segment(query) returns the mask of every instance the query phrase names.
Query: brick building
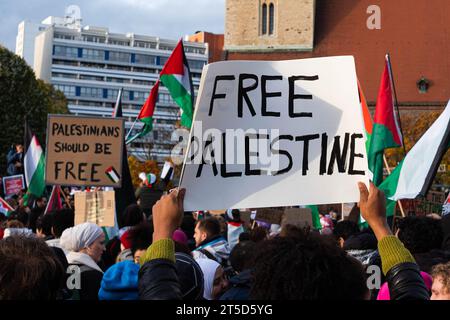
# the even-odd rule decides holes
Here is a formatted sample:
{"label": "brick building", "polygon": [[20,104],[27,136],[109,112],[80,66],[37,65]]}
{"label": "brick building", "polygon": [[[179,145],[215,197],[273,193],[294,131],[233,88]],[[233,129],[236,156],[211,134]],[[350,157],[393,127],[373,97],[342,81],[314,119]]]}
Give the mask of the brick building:
{"label": "brick building", "polygon": [[450,13],[450,1],[446,0],[296,0],[226,0],[225,32],[224,43],[225,58],[229,60],[281,60],[340,55],[355,55],[357,73],[371,107],[376,99],[386,52],[390,53],[399,105],[402,112],[412,110],[442,110],[450,96],[450,25],[447,20]]}

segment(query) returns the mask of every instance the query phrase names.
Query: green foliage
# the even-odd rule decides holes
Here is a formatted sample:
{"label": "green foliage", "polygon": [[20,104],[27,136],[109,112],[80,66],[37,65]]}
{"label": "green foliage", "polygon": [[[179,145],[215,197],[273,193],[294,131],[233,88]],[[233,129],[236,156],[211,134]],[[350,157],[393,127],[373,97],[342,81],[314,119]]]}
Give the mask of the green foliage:
{"label": "green foliage", "polygon": [[0,154],[0,176],[6,172],[6,155],[11,144],[16,143],[23,143],[24,135],[24,119],[27,118],[31,128],[37,135],[41,145],[45,146],[45,135],[48,113],[68,113],[67,105],[67,101],[63,93],[54,89],[51,85],[36,79],[34,72],[26,63],[23,59],[1,46],[0,47]]}

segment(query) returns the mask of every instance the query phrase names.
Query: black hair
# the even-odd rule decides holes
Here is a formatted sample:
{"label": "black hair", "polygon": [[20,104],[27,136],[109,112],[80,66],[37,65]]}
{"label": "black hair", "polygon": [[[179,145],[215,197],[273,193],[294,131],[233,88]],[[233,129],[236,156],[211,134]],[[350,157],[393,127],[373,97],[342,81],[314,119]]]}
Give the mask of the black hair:
{"label": "black hair", "polygon": [[239,234],[239,242],[248,241],[250,240],[250,234],[247,232],[243,232]]}
{"label": "black hair", "polygon": [[196,220],[194,218],[192,214],[192,212],[185,212],[183,216],[182,223],[180,227],[183,232],[185,233],[188,238],[189,239],[193,239],[193,238],[195,231]]}
{"label": "black hair", "polygon": [[442,221],[427,217],[418,217],[412,216],[399,220],[397,225],[399,230],[398,237],[412,254],[419,253],[424,253],[434,249],[440,249],[443,239],[443,233],[441,223]]}
{"label": "black hair", "polygon": [[232,219],[233,217],[232,221],[236,222],[240,222],[241,221],[240,214],[240,210],[238,209],[232,209],[231,213],[232,215]]}
{"label": "black hair", "polygon": [[143,213],[140,207],[136,204],[132,204],[128,206],[127,206],[123,212],[122,211],[121,220],[121,229],[122,227],[131,226],[129,227],[135,226],[143,222]]}
{"label": "black hair", "polygon": [[128,234],[128,238],[131,243],[131,251],[134,257],[136,250],[146,250],[152,243],[153,229],[153,225],[148,222],[141,222],[141,223],[129,229]]}
{"label": "black hair", "polygon": [[219,220],[214,217],[208,217],[206,218],[198,221],[197,224],[198,228],[207,233],[207,239],[217,236],[221,234],[221,228]]}
{"label": "black hair", "polygon": [[47,236],[51,236],[52,235],[51,231],[53,216],[49,214],[43,214],[39,216],[36,221],[36,229],[41,229],[41,232]]}
{"label": "black hair", "polygon": [[73,209],[60,209],[62,210],[51,211],[50,213],[46,213],[51,215],[52,225],[52,231],[55,238],[60,238],[63,232],[67,229],[74,226],[74,213]]}
{"label": "black hair", "polygon": [[229,260],[232,267],[236,272],[241,272],[247,269],[253,268],[254,260],[254,256],[256,248],[256,244],[252,241],[243,241],[235,245],[230,254]]}
{"label": "black hair", "polygon": [[349,220],[344,220],[346,221],[339,221],[335,226],[333,230],[333,233],[336,239],[343,238],[345,242],[350,236],[351,236],[359,233],[360,231],[357,223],[354,222]]}
{"label": "black hair", "polygon": [[62,288],[64,280],[64,269],[60,262],[52,250],[47,246],[45,242],[39,239],[28,237],[12,236],[0,241],[0,275],[0,300],[54,300]]}
{"label": "black hair", "polygon": [[255,265],[253,269],[253,284],[251,289],[250,298],[258,300],[311,300],[324,299],[328,300],[339,299],[346,299],[353,300],[366,298],[368,294],[366,283],[366,275],[360,262],[349,256],[332,241],[310,232],[307,227],[294,234],[293,232],[287,237],[277,237],[259,244],[255,259]]}
{"label": "black hair", "polygon": [[24,226],[28,226],[28,214],[23,207],[21,208],[19,208],[15,211],[14,211],[9,215],[8,220],[17,220],[21,222]]}
{"label": "black hair", "polygon": [[265,228],[261,226],[257,226],[250,231],[250,240],[251,240],[255,242],[260,242],[266,239],[267,239],[268,234],[268,230]]}

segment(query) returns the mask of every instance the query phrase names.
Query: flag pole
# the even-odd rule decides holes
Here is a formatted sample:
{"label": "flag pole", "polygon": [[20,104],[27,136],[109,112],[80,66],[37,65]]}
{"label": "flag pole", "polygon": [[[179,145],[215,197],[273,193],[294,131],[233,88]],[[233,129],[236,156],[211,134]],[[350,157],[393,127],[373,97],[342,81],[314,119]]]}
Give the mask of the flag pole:
{"label": "flag pole", "polygon": [[[391,171],[390,171],[388,163],[385,155],[383,153],[383,156],[384,164],[387,170],[388,174],[391,174]],[[403,217],[405,217],[406,216],[401,202],[400,200],[397,200],[402,216]]]}
{"label": "flag pole", "polygon": [[405,147],[403,131],[401,123],[399,109],[398,104],[398,100],[397,98],[395,85],[393,75],[392,67],[391,63],[390,54],[388,53],[387,52],[386,57],[388,65],[388,69],[390,80],[391,82],[394,95],[395,108],[396,108],[397,115],[398,121],[400,128],[402,136],[402,141],[403,149],[406,156],[406,147]]}
{"label": "flag pole", "polygon": [[72,206],[71,208],[70,203],[67,198],[63,190],[60,188],[60,193],[64,199],[65,203],[67,204],[70,209],[72,209]]}
{"label": "flag pole", "polygon": [[130,136],[131,133],[138,119],[138,118],[137,116],[134,122],[133,122],[131,127],[125,138],[125,141],[127,141],[129,136]]}

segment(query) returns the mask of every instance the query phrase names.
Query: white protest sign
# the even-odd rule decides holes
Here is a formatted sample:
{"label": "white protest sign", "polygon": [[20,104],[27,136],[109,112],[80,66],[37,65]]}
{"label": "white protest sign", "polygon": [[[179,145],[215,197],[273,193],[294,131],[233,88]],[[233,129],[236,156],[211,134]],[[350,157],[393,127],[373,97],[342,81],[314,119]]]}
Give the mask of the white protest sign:
{"label": "white protest sign", "polygon": [[368,184],[368,173],[362,112],[359,101],[354,59],[352,56],[334,57],[271,62],[251,61],[229,61],[210,64],[204,68],[188,148],[183,167],[181,187],[186,188],[184,207],[186,211],[232,208],[252,208],[350,202],[359,202],[358,180]]}

